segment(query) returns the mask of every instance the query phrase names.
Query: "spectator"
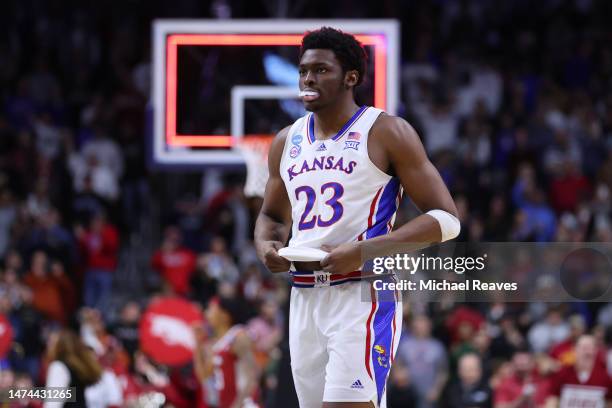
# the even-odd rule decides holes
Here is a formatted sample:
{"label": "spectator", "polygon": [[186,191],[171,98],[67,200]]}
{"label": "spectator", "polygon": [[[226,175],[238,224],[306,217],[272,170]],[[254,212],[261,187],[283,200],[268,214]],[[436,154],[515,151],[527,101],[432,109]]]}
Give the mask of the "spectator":
{"label": "spectator", "polygon": [[118,199],[119,193],[119,187],[117,178],[111,169],[103,166],[98,162],[98,158],[90,152],[88,156],[72,155],[69,162],[70,168],[74,182],[74,188],[77,192],[81,193],[90,191],[110,202],[114,202]]}
{"label": "spectator", "polygon": [[[80,406],[94,408],[119,407],[122,403],[121,387],[114,375],[101,367],[92,351],[88,349],[74,332],[67,330],[62,330],[51,335],[48,348],[48,358],[50,362],[46,376],[46,387],[74,387],[75,397],[75,405]],[[57,402],[45,402],[44,408],[61,408],[65,403]]]}
{"label": "spectator", "polygon": [[563,164],[558,176],[552,180],[550,188],[551,204],[557,213],[562,213],[566,211],[571,212],[575,211],[580,201],[588,198],[591,189],[591,185],[587,178],[581,174],[579,165],[573,161],[569,160]]}
{"label": "spectator", "polygon": [[568,320],[570,331],[568,338],[561,342],[554,345],[553,346],[550,351],[550,356],[563,366],[573,366],[575,362],[575,344],[576,340],[586,333],[586,323],[584,319],[581,315],[572,315]]}
{"label": "spectator", "polygon": [[76,260],[77,254],[77,248],[75,240],[69,231],[61,224],[60,212],[52,207],[50,210],[42,214],[38,220],[38,224],[33,228],[29,238],[29,245],[33,247],[41,247],[46,249],[52,257],[57,258],[67,266],[72,266]]}
{"label": "spectator", "polygon": [[524,337],[517,326],[515,319],[510,314],[506,314],[500,318],[499,325],[499,334],[493,339],[491,347],[494,356],[505,359],[510,359],[516,350],[522,349],[526,347],[526,342]]}
{"label": "spectator", "polygon": [[53,280],[60,291],[62,296],[62,306],[66,316],[72,316],[77,306],[78,301],[76,288],[74,284],[66,274],[64,265],[59,260],[51,260],[50,273]]}
{"label": "spectator", "polygon": [[189,283],[196,266],[196,256],[194,252],[182,245],[182,239],[180,230],[176,226],[167,227],[164,233],[164,240],[160,248],[153,255],[151,263],[153,268],[159,273],[170,290],[177,295],[184,296],[189,292]]}
{"label": "spectator", "polygon": [[544,194],[535,184],[534,179],[526,179],[522,178],[515,185],[513,189],[513,199],[515,204],[523,213],[525,218],[523,228],[517,232],[515,239],[526,241],[534,240],[539,242],[552,240],[555,232],[555,218],[554,214],[546,202]]}
{"label": "spectator", "polygon": [[452,149],[457,141],[457,131],[459,116],[453,103],[448,96],[440,96],[436,97],[434,103],[430,106],[424,104],[415,106],[416,112],[423,124],[426,143],[425,145],[429,154],[434,155],[448,149]]}
{"label": "spectator", "polygon": [[282,329],[282,320],[276,300],[272,298],[268,298],[262,302],[260,309],[259,315],[250,320],[247,325],[247,330],[251,339],[253,340],[255,352],[255,356],[260,366],[265,367],[272,353],[281,340],[283,332]]}
{"label": "spectator", "polygon": [[110,334],[105,325],[101,312],[96,309],[82,308],[80,318],[81,325],[80,330],[82,341],[95,352],[103,366],[111,369],[116,373],[121,374],[125,373],[129,367],[129,357],[118,340]]}
{"label": "spectator", "polygon": [[206,268],[207,266],[207,256],[202,254],[198,256],[197,260],[195,273],[192,276],[190,284],[192,290],[191,297],[193,299],[204,305],[214,296],[218,293],[218,281],[210,276]]}
{"label": "spectator", "polygon": [[67,317],[62,300],[62,291],[56,280],[50,275],[47,255],[42,251],[36,251],[32,256],[30,264],[30,271],[24,279],[24,283],[32,289],[33,307],[47,317],[60,323],[66,323]]}
{"label": "spectator", "polygon": [[446,319],[445,324],[451,339],[451,345],[455,345],[467,339],[481,328],[485,321],[484,317],[476,310],[468,306],[462,305],[455,308]]}
{"label": "spectator", "polygon": [[12,268],[7,268],[4,272],[2,281],[0,283],[0,297],[7,299],[9,301],[12,308],[18,308],[22,304],[24,293],[27,289],[20,281],[17,272]]}
{"label": "spectator", "polygon": [[597,357],[598,350],[595,338],[589,335],[583,335],[577,339],[575,348],[576,358],[574,366],[565,366],[553,376],[549,402],[550,406],[567,406],[575,404],[579,406],[604,406],[612,400],[612,382],[604,366]]}
{"label": "spectator", "polygon": [[568,324],[563,321],[563,316],[560,310],[556,307],[551,307],[548,311],[545,320],[534,324],[528,333],[528,339],[530,347],[536,352],[548,352],[550,347],[567,339],[570,334],[570,328]]}
{"label": "spectator", "polygon": [[44,345],[41,335],[47,328],[49,324],[42,314],[33,307],[33,292],[27,288],[22,294],[20,306],[12,308],[9,316],[14,332],[14,339],[15,347],[20,350],[20,354],[16,355],[12,363],[17,370],[28,373],[34,379],[38,381],[41,356],[44,349]]}
{"label": "spectator", "polygon": [[120,314],[119,321],[110,328],[110,333],[121,342],[122,346],[130,356],[133,356],[139,347],[139,325],[141,314],[141,309],[139,304],[135,301],[128,301],[123,307]]}
{"label": "spectator", "polygon": [[13,387],[15,378],[15,375],[12,369],[8,365],[5,361],[0,361],[0,389],[7,389]]}
{"label": "spectator", "polygon": [[107,222],[106,217],[103,213],[98,213],[91,221],[88,229],[86,230],[79,226],[76,229],[75,233],[78,239],[85,263],[84,304],[90,307],[99,306],[103,300],[107,298],[112,289],[113,276],[117,266],[117,262],[119,245],[119,238],[117,229],[112,225]]}
{"label": "spectator", "polygon": [[443,346],[440,342],[431,336],[431,323],[428,317],[422,315],[414,316],[411,326],[411,332],[402,335],[398,349],[397,358],[408,368],[411,381],[418,398],[416,406],[419,408],[436,407],[441,394],[448,378],[448,369],[447,356]]}
{"label": "spectator", "polygon": [[27,210],[30,216],[36,219],[43,216],[47,212],[51,209],[51,205],[50,200],[48,194],[48,181],[44,179],[40,179],[36,184],[35,189],[28,197],[26,204]]}
{"label": "spectator", "polygon": [[[15,374],[14,383],[14,387],[18,389],[30,389],[34,387],[34,384],[31,377],[26,373],[21,373],[19,372]],[[25,398],[20,398],[18,402],[14,402],[9,408],[40,408],[42,405],[41,401],[37,399],[33,399],[26,396]]]}
{"label": "spectator", "polygon": [[94,129],[94,138],[86,142],[82,147],[81,152],[84,157],[95,157],[97,162],[101,166],[109,170],[113,173],[115,180],[119,180],[123,174],[124,168],[123,157],[120,149],[117,143],[113,140],[101,129]]}
{"label": "spectator", "polygon": [[11,192],[6,189],[1,189],[0,192],[0,257],[3,257],[8,249],[11,229],[16,218],[17,212],[16,206],[15,206]]}
{"label": "spectator", "polygon": [[206,270],[211,278],[221,281],[226,281],[232,283],[237,283],[240,274],[236,265],[227,251],[225,240],[220,237],[216,237],[211,241],[210,252],[205,255],[204,261],[206,266]]}
{"label": "spectator", "polygon": [[246,300],[250,302],[255,302],[260,301],[266,290],[265,283],[259,265],[256,263],[249,263],[247,267],[240,268],[244,271],[242,277],[241,282],[242,292]]}
{"label": "spectator", "polygon": [[443,406],[450,408],[470,408],[474,407],[487,408],[492,407],[492,391],[488,384],[487,380],[483,375],[482,364],[479,356],[473,353],[469,353],[464,355],[459,359],[458,368],[458,380],[451,383],[445,393]]}
{"label": "spectator", "polygon": [[547,382],[540,375],[536,369],[532,355],[524,349],[516,351],[512,358],[510,369],[507,374],[502,376],[494,390],[494,408],[514,408],[541,407],[546,401],[547,391]]}
{"label": "spectator", "polygon": [[416,408],[417,404],[417,395],[412,386],[408,368],[399,361],[396,360],[391,370],[388,381],[387,402],[388,408]]}

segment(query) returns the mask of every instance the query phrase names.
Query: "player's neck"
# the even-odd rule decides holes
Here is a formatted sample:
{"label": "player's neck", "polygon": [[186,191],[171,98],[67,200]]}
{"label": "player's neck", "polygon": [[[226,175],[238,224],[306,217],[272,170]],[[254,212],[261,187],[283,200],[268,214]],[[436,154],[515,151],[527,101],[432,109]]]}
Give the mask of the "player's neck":
{"label": "player's neck", "polygon": [[351,99],[346,101],[323,108],[315,112],[315,133],[319,139],[326,139],[332,137],[346,124],[359,108],[351,96]]}

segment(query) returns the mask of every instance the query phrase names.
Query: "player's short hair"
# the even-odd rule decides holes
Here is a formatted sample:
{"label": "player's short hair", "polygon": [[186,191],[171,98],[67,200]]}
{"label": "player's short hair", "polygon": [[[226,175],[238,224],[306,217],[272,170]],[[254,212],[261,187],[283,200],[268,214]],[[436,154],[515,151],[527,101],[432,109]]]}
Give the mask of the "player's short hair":
{"label": "player's short hair", "polygon": [[247,319],[246,313],[244,309],[244,305],[237,299],[217,295],[211,298],[210,302],[217,303],[219,307],[229,315],[232,321],[232,324],[243,324]]}
{"label": "player's short hair", "polygon": [[355,70],[358,72],[358,80],[356,86],[360,85],[365,77],[368,57],[362,44],[352,35],[330,27],[323,27],[317,30],[307,32],[303,37],[299,56],[301,58],[306,50],[313,49],[327,49],[332,50],[340,62],[344,72]]}

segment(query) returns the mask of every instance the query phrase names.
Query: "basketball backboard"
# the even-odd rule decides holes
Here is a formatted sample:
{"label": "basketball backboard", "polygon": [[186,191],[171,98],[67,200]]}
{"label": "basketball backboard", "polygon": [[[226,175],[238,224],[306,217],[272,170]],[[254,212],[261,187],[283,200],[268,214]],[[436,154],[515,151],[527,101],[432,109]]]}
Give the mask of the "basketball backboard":
{"label": "basketball backboard", "polygon": [[270,134],[289,124],[302,113],[297,102],[297,56],[302,37],[306,31],[329,26],[354,34],[364,45],[369,56],[369,73],[359,99],[394,114],[398,101],[399,24],[393,20],[157,20],[153,23],[152,162],[158,166],[217,166],[240,165],[245,162],[236,147],[240,138],[253,134]]}

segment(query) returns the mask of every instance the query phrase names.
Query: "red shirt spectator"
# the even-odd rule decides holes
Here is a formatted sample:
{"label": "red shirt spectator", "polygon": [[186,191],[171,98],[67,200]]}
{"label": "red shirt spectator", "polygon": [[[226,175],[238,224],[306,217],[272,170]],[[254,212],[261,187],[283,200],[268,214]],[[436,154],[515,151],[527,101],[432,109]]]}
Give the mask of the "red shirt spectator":
{"label": "red shirt spectator", "polygon": [[504,408],[510,406],[517,408],[522,408],[543,406],[546,401],[548,393],[548,381],[537,372],[534,365],[533,357],[528,352],[522,351],[517,351],[512,358],[512,374],[500,380],[499,384],[494,391],[494,408]]}
{"label": "red shirt spectator", "polygon": [[[548,392],[548,384],[546,380],[537,375],[533,375],[522,378],[514,374],[501,380],[495,391],[494,398],[495,407],[499,408],[500,404],[513,403],[517,398],[521,398],[523,395],[531,397],[536,406],[541,406],[545,403]],[[526,398],[524,402],[516,408],[531,407],[530,401]]]}
{"label": "red shirt spectator", "polygon": [[180,231],[175,227],[166,228],[164,240],[160,249],[155,252],[152,258],[152,267],[160,273],[160,274],[176,294],[181,295],[186,295],[189,291],[189,283],[196,266],[196,257],[195,253],[187,248],[181,246],[181,240]]}
{"label": "red shirt spectator", "polygon": [[612,383],[605,366],[597,357],[598,350],[595,339],[589,335],[584,335],[579,338],[575,345],[576,363],[572,366],[563,368],[552,377],[550,396],[559,398],[561,407],[588,407],[605,406],[606,402],[612,400]]}
{"label": "red shirt spectator", "polygon": [[116,270],[119,245],[119,235],[117,229],[112,225],[106,222],[105,217],[99,214],[95,216],[91,223],[91,228],[85,232],[81,229],[77,230],[77,234],[86,262],[86,269],[97,269],[111,271]]}
{"label": "red shirt spectator", "polygon": [[574,366],[564,367],[552,377],[550,394],[554,396],[563,398],[565,393],[570,396],[577,390],[581,392],[590,390],[594,391],[593,396],[603,396],[609,401],[612,397],[612,384],[606,370],[605,366],[599,364],[595,364],[590,372],[584,372],[579,375]]}
{"label": "red shirt spectator", "polygon": [[53,261],[51,267],[51,272],[52,278],[61,292],[61,298],[64,310],[66,315],[71,315],[76,310],[77,304],[77,292],[73,281],[66,275],[64,267],[62,263],[58,261]]}
{"label": "red shirt spectator", "polygon": [[32,289],[32,303],[33,307],[46,316],[59,322],[65,323],[66,319],[66,315],[63,304],[61,288],[57,285],[57,281],[47,273],[47,257],[45,253],[41,251],[36,251],[32,257],[30,272],[24,277],[24,283]]}
{"label": "red shirt spectator", "polygon": [[[453,345],[465,339],[465,332],[474,333],[478,331],[485,320],[483,316],[477,311],[466,306],[460,306],[451,313],[447,318],[445,324],[451,338],[451,341]],[[472,330],[467,330],[467,328],[462,326],[467,326]]]}
{"label": "red shirt spectator", "polygon": [[574,339],[568,339],[555,345],[551,350],[549,354],[553,358],[559,362],[563,366],[572,366],[575,362]]}
{"label": "red shirt spectator", "polygon": [[551,183],[550,188],[550,198],[552,206],[559,214],[566,211],[574,212],[580,199],[585,197],[591,190],[591,185],[588,179],[579,172],[574,163],[567,164],[568,168],[566,174],[559,178],[554,179]]}

